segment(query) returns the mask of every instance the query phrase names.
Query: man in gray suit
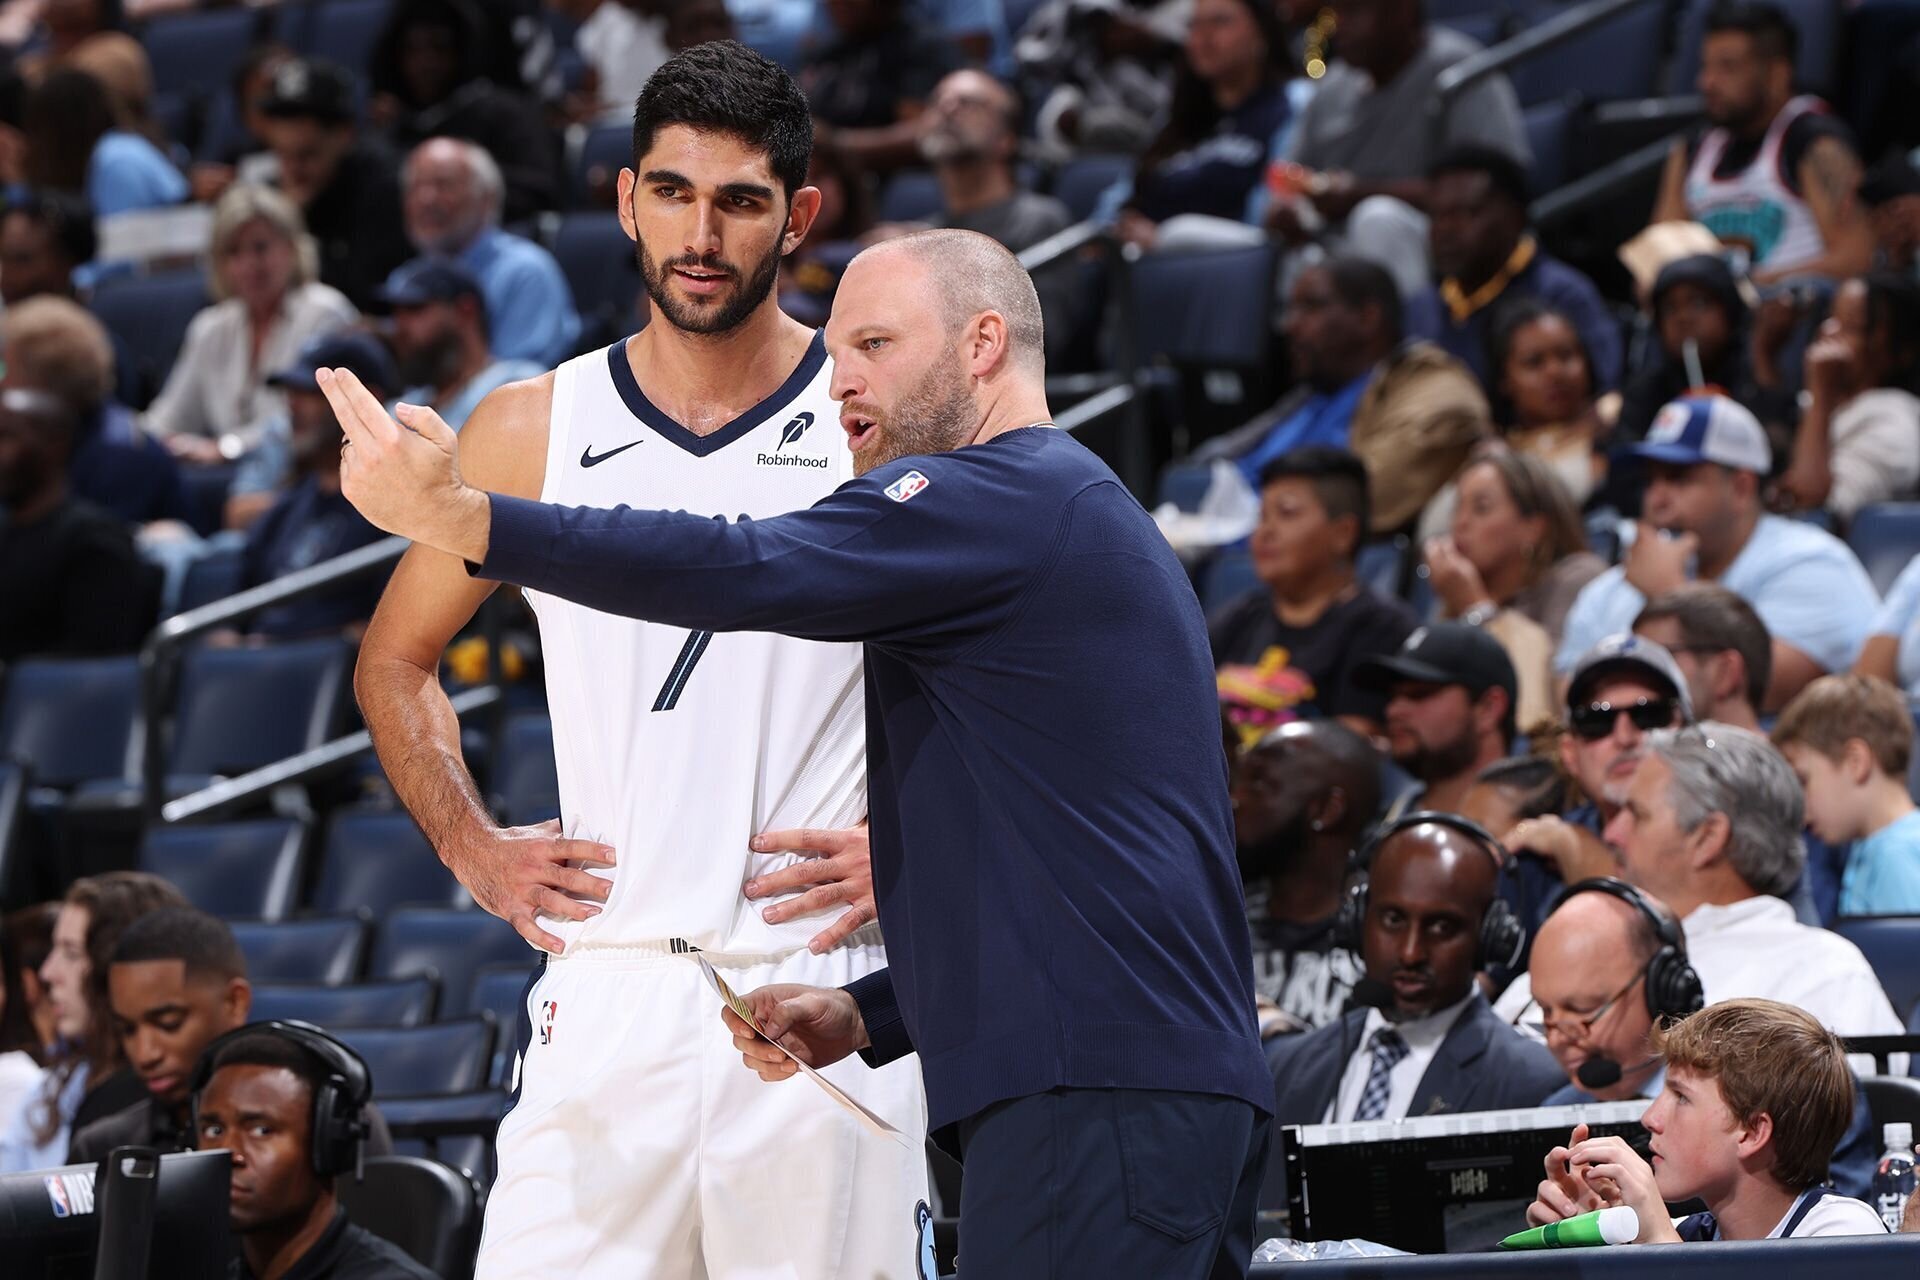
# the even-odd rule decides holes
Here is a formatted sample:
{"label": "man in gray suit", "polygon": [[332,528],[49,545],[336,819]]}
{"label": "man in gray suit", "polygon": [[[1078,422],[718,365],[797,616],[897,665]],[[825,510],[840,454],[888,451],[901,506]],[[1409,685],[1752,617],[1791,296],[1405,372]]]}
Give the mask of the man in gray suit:
{"label": "man in gray suit", "polygon": [[1355,992],[1361,1006],[1314,1032],[1273,1041],[1268,1048],[1276,1083],[1276,1124],[1380,1120],[1533,1106],[1565,1081],[1552,1054],[1496,1019],[1474,980],[1483,966],[1518,953],[1519,927],[1495,897],[1502,852],[1492,837],[1453,815],[1420,813],[1397,820],[1373,841],[1369,883],[1351,899],[1346,917],[1348,945],[1358,947],[1368,977]]}

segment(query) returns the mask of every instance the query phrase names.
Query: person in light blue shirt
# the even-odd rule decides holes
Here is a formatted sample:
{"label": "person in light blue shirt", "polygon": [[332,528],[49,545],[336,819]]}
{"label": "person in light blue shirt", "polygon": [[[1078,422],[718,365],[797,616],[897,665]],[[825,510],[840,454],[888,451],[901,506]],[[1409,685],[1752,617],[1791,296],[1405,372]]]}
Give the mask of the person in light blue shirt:
{"label": "person in light blue shirt", "polygon": [[478,280],[492,326],[491,342],[495,354],[503,360],[530,361],[547,368],[573,356],[583,326],[566,279],[552,254],[534,242],[499,229],[505,187],[502,172],[486,150],[466,140],[442,137],[425,141],[408,156],[403,176],[403,204],[408,238],[424,254],[442,256],[456,261]]}
{"label": "person in light blue shirt", "polygon": [[1920,557],[1915,557],[1899,575],[1888,589],[1883,602],[1871,625],[1869,637],[1854,669],[1860,673],[1877,676],[1901,687],[1911,696],[1920,696]]}
{"label": "person in light blue shirt", "polygon": [[1771,450],[1759,421],[1741,404],[1718,394],[1677,399],[1658,412],[1645,440],[1630,453],[1649,465],[1642,520],[1622,562],[1587,584],[1571,607],[1555,662],[1556,671],[1566,675],[1582,653],[1608,635],[1630,629],[1645,602],[1694,580],[1715,580],[1750,602],[1772,635],[1772,672],[1763,710],[1779,707],[1820,674],[1847,669],[1860,653],[1880,605],[1864,568],[1842,541],[1815,526],[1764,514],[1760,489],[1771,463]]}
{"label": "person in light blue shirt", "polygon": [[429,405],[457,432],[487,393],[508,382],[539,376],[545,369],[531,361],[499,358],[491,348],[489,334],[490,313],[475,275],[451,260],[429,257],[412,260],[394,272],[382,294],[393,310],[393,348],[402,382],[410,388],[399,397],[403,402]]}
{"label": "person in light blue shirt", "polygon": [[1823,677],[1810,684],[1783,710],[1773,730],[1773,741],[1792,767],[1805,793],[1807,823],[1820,839],[1834,846],[1851,842],[1840,884],[1839,915],[1920,914],[1920,812],[1909,793],[1907,781],[1915,733],[1906,697],[1889,682],[1850,673]]}
{"label": "person in light blue shirt", "polygon": [[23,105],[21,123],[27,142],[27,176],[35,186],[84,193],[99,217],[135,210],[181,203],[190,191],[183,175],[152,142],[138,134],[119,128],[112,99],[102,81],[72,66],[50,71],[30,93]]}

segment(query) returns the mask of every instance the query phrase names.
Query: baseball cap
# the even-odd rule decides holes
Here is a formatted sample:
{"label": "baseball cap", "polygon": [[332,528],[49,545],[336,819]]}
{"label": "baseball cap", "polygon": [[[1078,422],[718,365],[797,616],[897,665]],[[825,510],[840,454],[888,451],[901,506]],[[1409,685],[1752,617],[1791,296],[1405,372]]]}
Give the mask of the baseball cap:
{"label": "baseball cap", "polygon": [[1765,476],[1771,470],[1772,454],[1764,429],[1750,410],[1727,396],[1709,393],[1684,396],[1665,405],[1655,416],[1643,441],[1627,451],[1630,457],[1683,466],[1710,463]]}
{"label": "baseball cap", "polygon": [[331,123],[344,123],[355,119],[356,110],[354,81],[350,73],[336,64],[320,59],[291,59],[274,68],[258,107],[270,118],[315,118]]}
{"label": "baseball cap", "polygon": [[1857,196],[1862,205],[1871,208],[1907,196],[1920,196],[1920,168],[1908,157],[1896,155],[1890,157],[1863,176],[1858,188]]}
{"label": "baseball cap", "polygon": [[1491,687],[1504,688],[1511,702],[1516,696],[1517,682],[1512,660],[1497,639],[1480,628],[1460,623],[1440,623],[1415,629],[1394,655],[1369,659],[1355,667],[1353,682],[1365,690],[1384,691],[1397,681],[1410,681],[1442,685],[1462,685],[1475,697]]}
{"label": "baseball cap", "polygon": [[323,336],[307,341],[293,361],[268,379],[269,385],[296,390],[317,391],[315,372],[321,368],[346,368],[377,394],[398,391],[399,376],[386,347],[374,336],[363,331],[349,330]]}
{"label": "baseball cap", "polygon": [[435,257],[421,257],[406,262],[392,272],[379,292],[382,300],[391,306],[421,306],[438,302],[450,302],[465,296],[482,297],[482,290],[478,280],[471,272],[451,260]]}
{"label": "baseball cap", "polygon": [[1629,674],[1647,678],[1657,686],[1663,686],[1680,706],[1683,722],[1690,724],[1695,720],[1687,683],[1672,654],[1662,645],[1630,632],[1607,636],[1582,655],[1574,666],[1568,689],[1568,708],[1582,706],[1588,701],[1595,686],[1609,674]]}

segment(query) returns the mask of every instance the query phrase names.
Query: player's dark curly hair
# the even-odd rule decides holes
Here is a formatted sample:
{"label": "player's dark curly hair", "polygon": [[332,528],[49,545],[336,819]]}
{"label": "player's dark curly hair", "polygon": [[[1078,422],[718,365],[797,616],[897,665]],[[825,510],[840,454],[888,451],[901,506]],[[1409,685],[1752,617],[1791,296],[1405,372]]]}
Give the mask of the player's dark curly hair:
{"label": "player's dark curly hair", "polygon": [[633,131],[633,155],[636,168],[652,145],[655,129],[677,124],[734,135],[769,154],[771,168],[789,197],[805,183],[811,155],[813,126],[806,98],[789,74],[773,62],[736,41],[717,41],[692,47],[670,59],[649,78],[636,101]]}

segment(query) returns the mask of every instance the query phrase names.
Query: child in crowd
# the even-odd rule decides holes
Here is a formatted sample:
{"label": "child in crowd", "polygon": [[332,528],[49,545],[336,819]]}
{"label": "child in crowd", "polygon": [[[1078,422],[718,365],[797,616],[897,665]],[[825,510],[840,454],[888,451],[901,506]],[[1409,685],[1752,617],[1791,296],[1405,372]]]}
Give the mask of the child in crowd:
{"label": "child in crowd", "polygon": [[1915,731],[1905,696],[1890,684],[1873,677],[1850,674],[1824,676],[1812,682],[1781,711],[1772,739],[1793,768],[1806,794],[1807,821],[1818,838],[1832,846],[1852,841],[1841,883],[1839,911],[1842,916],[1920,913],[1920,815],[1909,793],[1907,776]]}
{"label": "child in crowd", "polygon": [[[1586,1125],[1575,1126],[1569,1146],[1553,1148],[1545,1160],[1546,1175],[1527,1214],[1529,1224],[1541,1225],[1617,1204],[1635,1208],[1641,1229],[1634,1243],[1878,1234],[1886,1229],[1872,1206],[1824,1187],[1831,1155],[1852,1114],[1855,1085],[1841,1040],[1799,1008],[1768,1000],[1740,999],[1717,1003],[1665,1029],[1655,1028],[1653,1042],[1664,1063],[1666,1084],[1641,1121],[1651,1136],[1651,1165],[1619,1137],[1589,1138]],[[1680,1219],[1669,1218],[1665,1205],[1696,1198],[1705,1202],[1708,1211]]]}

